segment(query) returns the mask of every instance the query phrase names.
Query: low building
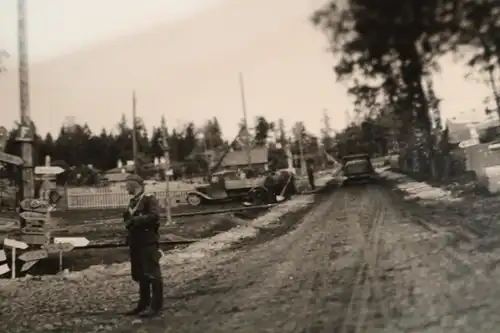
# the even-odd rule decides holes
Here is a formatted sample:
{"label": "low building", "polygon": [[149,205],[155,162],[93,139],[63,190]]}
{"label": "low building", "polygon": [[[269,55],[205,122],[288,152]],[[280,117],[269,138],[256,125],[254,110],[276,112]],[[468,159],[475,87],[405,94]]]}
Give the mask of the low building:
{"label": "low building", "polygon": [[[230,170],[243,169],[248,168],[249,162],[249,154],[247,150],[239,150],[237,151],[231,151],[226,154],[221,163],[221,168]],[[250,162],[252,169],[259,170],[266,170],[268,166],[268,148],[263,147],[261,148],[254,148],[250,150]]]}

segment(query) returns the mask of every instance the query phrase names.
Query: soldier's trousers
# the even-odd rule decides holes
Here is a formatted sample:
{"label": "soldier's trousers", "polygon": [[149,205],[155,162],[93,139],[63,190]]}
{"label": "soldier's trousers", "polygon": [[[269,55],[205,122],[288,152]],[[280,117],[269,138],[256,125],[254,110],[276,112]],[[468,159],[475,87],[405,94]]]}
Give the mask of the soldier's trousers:
{"label": "soldier's trousers", "polygon": [[162,277],[160,265],[159,260],[161,256],[159,250],[159,246],[156,244],[149,244],[151,245],[139,246],[131,246],[129,249],[130,256],[131,268],[132,279],[137,282],[144,281],[161,281]]}
{"label": "soldier's trousers", "polygon": [[140,299],[137,308],[142,309],[150,305],[153,310],[160,310],[163,305],[163,284],[161,270],[159,262],[161,256],[158,245],[154,244],[141,247],[130,247],[130,256],[132,277],[134,281],[138,282],[140,290],[139,289]]}

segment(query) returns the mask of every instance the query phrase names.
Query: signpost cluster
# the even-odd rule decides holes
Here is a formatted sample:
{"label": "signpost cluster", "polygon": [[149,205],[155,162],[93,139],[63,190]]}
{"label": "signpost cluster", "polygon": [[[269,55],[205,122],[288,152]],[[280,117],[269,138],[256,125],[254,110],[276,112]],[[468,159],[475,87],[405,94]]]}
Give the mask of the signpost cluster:
{"label": "signpost cluster", "polygon": [[39,166],[35,168],[35,174],[41,177],[42,183],[39,199],[26,199],[21,202],[20,206],[21,210],[20,217],[26,222],[22,224],[22,240],[28,244],[33,245],[45,245],[50,243],[52,226],[51,213],[55,208],[55,203],[60,200],[60,195],[52,187],[51,182],[57,174],[64,172],[63,168],[56,166],[50,166],[50,157],[47,156],[45,166]]}
{"label": "signpost cluster", "polygon": [[8,260],[4,249],[0,250],[0,276],[10,271],[12,280],[16,277],[16,260],[18,259],[24,262],[20,270],[21,272],[25,272],[32,268],[36,263],[52,254],[58,254],[59,258],[59,271],[63,271],[63,253],[70,252],[76,247],[86,247],[90,242],[84,237],[58,237],[54,238],[54,243],[42,245],[40,249],[35,249],[24,252],[17,257],[17,250],[26,250],[30,247],[27,243],[8,238],[4,238],[4,248],[11,248],[11,267],[7,263],[1,264]]}
{"label": "signpost cluster", "polygon": [[[51,212],[55,209],[55,205],[61,198],[51,181],[59,174],[65,171],[63,168],[50,165],[50,158],[48,155],[45,160],[45,166],[41,166],[35,167],[34,172],[42,181],[39,198],[27,198],[22,201],[19,206],[19,216],[22,221],[21,226],[21,240],[17,240],[5,238],[3,242],[4,248],[0,250],[0,276],[11,271],[11,278],[16,278],[16,259],[22,260],[23,264],[20,270],[22,272],[26,272],[41,260],[46,258],[52,254],[58,254],[59,258],[59,270],[63,270],[63,253],[70,252],[76,247],[85,247],[90,243],[85,237],[65,237],[53,238],[52,233]],[[4,153],[6,138],[8,133],[4,127],[0,127],[0,162],[12,164],[16,166],[20,166],[24,164],[23,159],[17,156]],[[8,266],[5,248],[10,248],[11,252],[11,266]],[[28,250],[24,252],[17,256],[17,251]]]}

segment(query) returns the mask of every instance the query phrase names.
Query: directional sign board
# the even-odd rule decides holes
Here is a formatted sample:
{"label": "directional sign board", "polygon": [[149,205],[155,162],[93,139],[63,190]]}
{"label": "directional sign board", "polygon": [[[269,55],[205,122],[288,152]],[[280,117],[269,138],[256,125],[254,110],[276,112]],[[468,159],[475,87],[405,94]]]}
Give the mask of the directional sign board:
{"label": "directional sign board", "polygon": [[[44,235],[45,233],[45,228],[41,227],[38,227],[29,226],[22,228],[21,231],[23,234],[30,235]],[[29,241],[28,244],[30,244]]]}
{"label": "directional sign board", "polygon": [[21,213],[20,212],[20,217],[26,220],[30,220],[30,221],[34,220],[39,221],[47,221],[48,219],[47,215],[39,212],[26,211]]}
{"label": "directional sign board", "polygon": [[4,250],[0,250],[0,262],[3,262],[7,260],[6,254]]}
{"label": "directional sign board", "polygon": [[44,259],[48,257],[48,252],[44,249],[40,249],[42,250],[37,250],[26,252],[22,254],[18,257],[19,259],[25,262],[33,261],[37,261],[41,259]]}
{"label": "directional sign board", "polygon": [[49,240],[49,238],[42,232],[35,232],[33,233],[29,233],[21,235],[21,239],[27,244],[36,245],[40,245],[47,244]]}
{"label": "directional sign board", "polygon": [[23,164],[24,163],[23,159],[18,156],[10,154],[4,153],[5,152],[0,152],[0,162],[6,162],[4,163],[12,164],[18,166]]}
{"label": "directional sign board", "polygon": [[56,244],[52,244],[44,245],[44,248],[47,252],[49,254],[64,252],[68,252],[74,249],[75,246],[73,244],[67,243],[58,243]]}
{"label": "directional sign board", "polygon": [[0,276],[6,273],[10,272],[10,268],[9,268],[8,264],[4,264],[0,265]]}
{"label": "directional sign board", "polygon": [[88,245],[90,243],[88,239],[84,237],[55,237],[54,239],[54,243],[57,244],[67,243],[71,244],[75,247],[84,247]]}
{"label": "directional sign board", "polygon": [[21,272],[25,272],[29,270],[31,268],[37,263],[38,263],[38,260],[34,260],[36,261],[29,261],[24,263],[21,268]]}
{"label": "directional sign board", "polygon": [[56,175],[61,173],[65,171],[64,169],[58,166],[36,166],[34,172],[36,173],[34,174],[52,175]]}
{"label": "directional sign board", "polygon": [[10,238],[5,238],[4,241],[4,246],[8,246],[8,247],[20,249],[24,249],[28,248],[28,244],[16,240],[8,239]]}
{"label": "directional sign board", "polygon": [[24,210],[42,212],[46,213],[45,212],[53,210],[52,204],[51,206],[49,202],[48,202],[44,200],[36,199],[24,199],[20,204],[21,208]]}

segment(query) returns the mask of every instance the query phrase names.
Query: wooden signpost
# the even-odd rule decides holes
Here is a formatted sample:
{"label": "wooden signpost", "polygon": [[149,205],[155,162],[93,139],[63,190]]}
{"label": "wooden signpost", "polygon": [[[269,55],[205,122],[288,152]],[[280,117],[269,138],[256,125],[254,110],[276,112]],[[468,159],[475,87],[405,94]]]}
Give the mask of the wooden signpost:
{"label": "wooden signpost", "polygon": [[16,249],[26,249],[28,248],[28,244],[15,240],[10,239],[5,237],[4,242],[4,246],[9,247],[12,249],[11,260],[11,278],[13,279],[15,278],[16,266]]}
{"label": "wooden signpost", "polygon": [[21,229],[23,242],[33,245],[38,245],[47,244],[50,240],[50,232],[49,228],[50,218],[50,211],[52,210],[52,206],[45,200],[33,199],[26,199],[21,202],[21,208],[26,211],[20,212],[20,217],[26,221],[26,225]]}
{"label": "wooden signpost", "polygon": [[[42,188],[39,199],[27,199],[21,202],[21,207],[24,211],[20,213],[20,217],[26,221],[26,225],[22,230],[23,235],[22,237],[25,242],[32,245],[40,245],[49,244],[51,236],[51,213],[54,209],[54,204],[51,200],[52,192],[55,192],[51,188],[50,180],[54,178],[58,174],[64,172],[64,169],[60,167],[50,165],[50,157],[46,155],[45,162],[45,166],[37,166],[34,171],[36,175],[41,175],[43,181]],[[56,198],[57,200],[60,196]]]}
{"label": "wooden signpost", "polygon": [[76,247],[85,247],[90,243],[88,239],[84,237],[55,237],[54,240],[54,244],[51,244],[44,247],[50,253],[59,252],[59,268],[61,272],[63,268],[63,253],[68,252],[72,250]]}
{"label": "wooden signpost", "polygon": [[69,252],[74,249],[74,245],[70,243],[66,243],[58,242],[59,243],[49,244],[44,246],[44,248],[47,252],[48,253],[58,253],[59,257],[59,271],[61,272],[63,269],[63,253],[65,252]]}

